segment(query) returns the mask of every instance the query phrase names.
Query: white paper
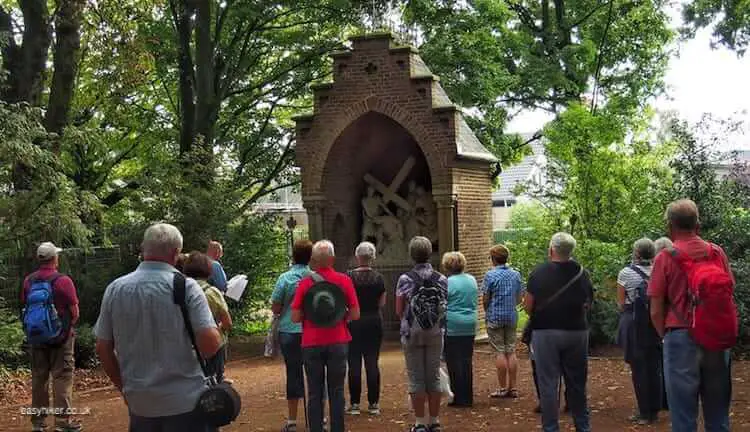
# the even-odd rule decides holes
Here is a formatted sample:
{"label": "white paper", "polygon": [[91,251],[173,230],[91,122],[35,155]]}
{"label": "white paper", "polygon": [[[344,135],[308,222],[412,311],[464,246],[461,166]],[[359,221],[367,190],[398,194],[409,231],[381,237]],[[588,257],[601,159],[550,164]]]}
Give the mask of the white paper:
{"label": "white paper", "polygon": [[227,284],[227,290],[225,296],[232,299],[236,301],[240,301],[242,295],[248,283],[247,277],[244,275],[236,275],[229,280]]}

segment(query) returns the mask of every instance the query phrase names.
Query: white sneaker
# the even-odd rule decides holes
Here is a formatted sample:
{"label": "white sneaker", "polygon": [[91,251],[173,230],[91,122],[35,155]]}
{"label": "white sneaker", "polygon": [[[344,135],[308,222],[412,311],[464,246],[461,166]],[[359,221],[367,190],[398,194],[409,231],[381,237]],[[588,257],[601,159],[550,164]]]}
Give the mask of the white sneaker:
{"label": "white sneaker", "polygon": [[347,409],[347,414],[352,415],[360,415],[361,413],[360,407],[359,404],[352,404],[348,410]]}
{"label": "white sneaker", "polygon": [[379,407],[379,404],[375,403],[376,404],[370,404],[368,408],[368,413],[371,415],[375,416],[379,416],[381,413],[381,411]]}

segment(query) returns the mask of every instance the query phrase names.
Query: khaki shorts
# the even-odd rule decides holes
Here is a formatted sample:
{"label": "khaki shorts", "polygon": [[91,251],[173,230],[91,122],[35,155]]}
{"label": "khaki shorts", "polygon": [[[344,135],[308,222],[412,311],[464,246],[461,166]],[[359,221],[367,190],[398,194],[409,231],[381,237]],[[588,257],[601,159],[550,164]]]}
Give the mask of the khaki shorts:
{"label": "khaki shorts", "polygon": [[517,337],[516,332],[516,325],[498,326],[493,326],[487,325],[487,331],[490,345],[499,353],[510,354],[515,352],[516,341]]}

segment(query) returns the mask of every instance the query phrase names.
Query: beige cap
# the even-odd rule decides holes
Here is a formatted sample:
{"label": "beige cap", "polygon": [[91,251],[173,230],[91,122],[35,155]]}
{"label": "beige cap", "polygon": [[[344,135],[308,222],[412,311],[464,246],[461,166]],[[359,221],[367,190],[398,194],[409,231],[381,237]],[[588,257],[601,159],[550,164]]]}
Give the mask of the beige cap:
{"label": "beige cap", "polygon": [[37,258],[42,261],[46,261],[51,259],[57,256],[62,250],[54,245],[52,242],[45,242],[40,244],[37,250]]}

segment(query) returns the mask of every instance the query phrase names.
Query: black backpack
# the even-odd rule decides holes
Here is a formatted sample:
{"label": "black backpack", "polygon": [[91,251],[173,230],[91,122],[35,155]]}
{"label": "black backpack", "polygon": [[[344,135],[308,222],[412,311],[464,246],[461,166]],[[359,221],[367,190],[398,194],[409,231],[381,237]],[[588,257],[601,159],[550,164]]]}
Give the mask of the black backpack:
{"label": "black backpack", "polygon": [[652,323],[650,313],[650,304],[647,292],[649,276],[635,265],[630,265],[629,268],[636,272],[641,278],[641,282],[636,290],[636,295],[632,302],[633,325],[635,332],[635,340],[638,346],[651,346],[658,345],[661,340]]}
{"label": "black backpack", "polygon": [[431,329],[437,325],[441,325],[443,319],[447,308],[447,297],[445,292],[442,288],[439,283],[441,277],[440,273],[433,271],[427,279],[423,279],[416,271],[411,271],[406,274],[415,283],[409,302],[409,308],[408,321],[411,327],[415,321],[421,329],[426,330]]}

